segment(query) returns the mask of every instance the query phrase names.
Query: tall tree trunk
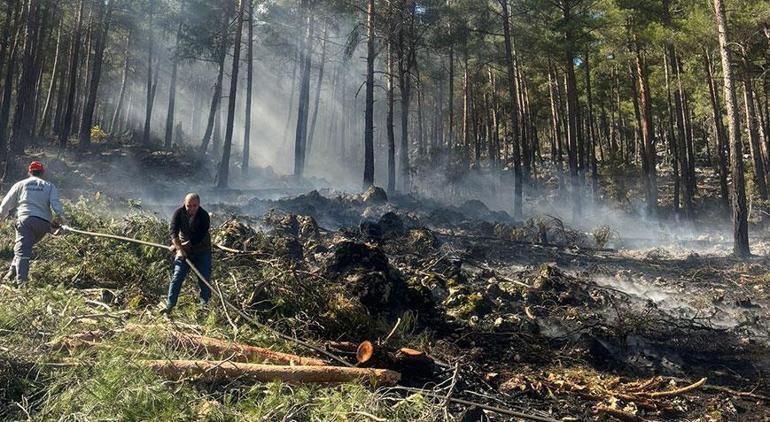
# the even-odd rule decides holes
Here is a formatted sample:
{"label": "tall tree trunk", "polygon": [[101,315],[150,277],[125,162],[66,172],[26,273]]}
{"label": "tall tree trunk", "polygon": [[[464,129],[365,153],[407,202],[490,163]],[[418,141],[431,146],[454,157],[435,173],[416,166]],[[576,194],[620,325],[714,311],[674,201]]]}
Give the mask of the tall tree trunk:
{"label": "tall tree trunk", "polygon": [[[409,141],[408,122],[412,88],[411,79],[411,72],[415,59],[415,55],[412,37],[411,30],[403,28],[407,23],[403,23],[399,35],[399,88],[401,95],[400,113],[401,121],[401,135],[399,151],[399,173],[400,179],[399,183],[403,192],[407,192],[410,186],[409,167]],[[414,10],[412,6],[408,6],[410,17]]]}
{"label": "tall tree trunk", "polygon": [[596,134],[594,130],[593,106],[589,60],[589,51],[586,49],[585,60],[585,77],[588,113],[587,119],[588,129],[586,132],[589,138],[588,145],[589,151],[587,159],[590,160],[591,169],[592,191],[595,199],[599,197],[599,185],[597,167],[595,146],[596,138]]}
{"label": "tall tree trunk", "polygon": [[238,76],[240,65],[240,54],[244,12],[245,8],[245,2],[251,0],[239,0],[239,6],[236,18],[237,22],[235,35],[230,87],[228,101],[228,112],[226,124],[223,152],[217,177],[217,188],[227,188],[229,180],[229,169],[234,127],[234,120],[236,107]]}
{"label": "tall tree trunk", "polygon": [[450,47],[448,60],[449,62],[449,71],[448,80],[449,84],[448,111],[448,126],[447,143],[450,149],[451,149],[456,147],[455,142],[454,113],[454,81],[455,77],[454,66],[454,51],[453,47]]}
{"label": "tall tree trunk", "polygon": [[560,119],[556,96],[556,85],[558,84],[554,79],[550,64],[549,62],[548,73],[548,82],[551,117],[551,130],[552,134],[551,145],[551,157],[553,162],[557,165],[557,169],[561,172],[562,153],[561,148],[561,128]]}
{"label": "tall tree trunk", "polygon": [[[674,215],[679,216],[680,192],[681,187],[680,180],[680,159],[678,155],[680,149],[677,143],[677,137],[675,133],[675,129],[676,115],[672,103],[671,80],[671,63],[669,51],[671,47],[667,45],[664,57],[665,84],[667,94],[668,130],[667,139],[671,153],[672,161],[674,189],[673,196],[673,209]],[[687,219],[691,218],[688,214]]]}
{"label": "tall tree trunk", "polygon": [[387,190],[388,194],[392,194],[395,190],[396,177],[395,148],[394,119],[394,83],[395,77],[394,56],[391,36],[387,39],[387,55],[386,60],[387,64],[386,87],[386,121],[387,143],[387,172],[388,176],[387,183]]}
{"label": "tall tree trunk", "polygon": [[302,53],[301,48],[298,48],[296,54],[294,55],[293,66],[291,81],[290,95],[288,107],[287,112],[286,125],[285,123],[282,139],[282,144],[285,145],[288,139],[289,130],[293,115],[294,104],[294,100],[296,88],[296,79],[297,70],[299,66],[301,61]]}
{"label": "tall tree trunk", "polygon": [[506,65],[508,74],[508,89],[511,103],[510,106],[510,128],[512,136],[514,156],[514,189],[513,210],[514,218],[518,219],[522,218],[523,213],[522,194],[522,178],[521,159],[519,141],[519,128],[515,74],[512,47],[508,5],[507,0],[500,0],[503,11],[503,23]]}
{"label": "tall tree trunk", "polygon": [[[565,75],[565,81],[567,101],[567,125],[568,151],[572,197],[574,206],[573,213],[576,219],[582,214],[581,195],[580,189],[581,183],[579,176],[579,159],[578,152],[581,144],[578,139],[580,131],[579,126],[578,96],[576,84],[576,79],[574,67],[574,54],[572,48],[573,41],[571,31],[567,30],[565,33],[564,65],[566,70]],[[563,0],[563,18],[565,22],[571,22],[571,17],[570,2],[567,0]]]}
{"label": "tall tree trunk", "polygon": [[667,56],[672,68],[672,73],[676,76],[677,86],[674,96],[675,113],[677,133],[676,139],[677,153],[677,160],[680,166],[681,182],[683,193],[683,201],[685,216],[688,220],[692,220],[694,216],[693,205],[693,198],[695,193],[693,188],[695,184],[691,177],[690,155],[688,153],[688,142],[687,127],[684,103],[684,92],[681,81],[681,74],[679,66],[679,61],[673,47],[667,48]]}
{"label": "tall tree trunk", "polygon": [[12,127],[10,151],[16,154],[23,153],[25,146],[31,137],[34,126],[33,116],[34,110],[34,100],[36,96],[35,87],[38,72],[35,66],[35,48],[40,24],[38,19],[40,3],[33,0],[28,0],[25,7],[27,13],[24,32],[24,49],[22,59],[22,70],[17,88],[16,105],[13,118]]}
{"label": "tall tree trunk", "polygon": [[374,71],[375,49],[375,0],[368,0],[367,11],[367,54],[366,59],[367,63],[366,78],[365,119],[364,154],[364,164],[363,187],[365,189],[374,184],[374,148],[373,143],[374,121]]}
{"label": "tall tree trunk", "polygon": [[244,129],[243,152],[241,169],[242,175],[247,176],[249,171],[250,149],[250,137],[252,113],[252,95],[253,73],[253,33],[254,19],[253,0],[247,0],[249,5],[248,14],[249,19],[248,23],[247,58],[247,83],[246,94],[245,117]]}
{"label": "tall tree trunk", "polygon": [[467,168],[468,156],[470,152],[470,138],[469,115],[469,82],[468,67],[469,55],[466,46],[463,53],[463,80],[462,91],[463,95],[462,102],[462,141],[461,156]]}
{"label": "tall tree trunk", "polygon": [[[179,59],[179,45],[182,28],[182,19],[180,15],[177,29],[174,53],[171,58],[172,66],[169,87],[169,93],[164,138],[164,146],[166,149],[170,149],[172,145],[175,114],[176,90]],[[184,13],[185,9],[185,4],[183,1],[180,6],[180,14]]]}
{"label": "tall tree trunk", "polygon": [[320,56],[318,76],[313,111],[310,128],[307,138],[307,154],[309,158],[312,148],[316,126],[320,102],[321,90],[323,82],[325,62],[327,53],[328,22],[324,26],[321,57]]}
{"label": "tall tree trunk", "polygon": [[302,67],[299,97],[298,100],[298,111],[294,150],[294,176],[300,178],[303,176],[305,166],[306,156],[308,128],[310,77],[312,50],[312,43],[314,31],[314,17],[309,4],[306,0],[303,0],[304,8],[307,14],[307,26],[306,39],[303,47],[304,53],[302,60]]}
{"label": "tall tree trunk", "polygon": [[709,90],[709,98],[711,101],[711,111],[714,122],[714,134],[717,139],[717,158],[719,162],[719,189],[722,199],[721,203],[725,212],[730,211],[730,196],[727,185],[727,180],[728,142],[726,138],[724,123],[722,120],[722,107],[719,101],[719,94],[714,83],[714,78],[713,71],[711,67],[711,55],[707,49],[704,49],[703,58],[705,62],[707,79]]}
{"label": "tall tree trunk", "polygon": [[66,107],[62,118],[61,127],[59,133],[59,145],[62,149],[66,148],[71,129],[75,103],[75,95],[77,87],[79,57],[84,0],[78,0],[78,9],[76,21],[76,27],[73,40],[71,44],[71,52],[70,63],[68,71],[69,77],[66,103]]}
{"label": "tall tree trunk", "polygon": [[145,116],[143,136],[142,141],[144,145],[148,145],[150,143],[152,114],[154,95],[152,87],[153,83],[153,51],[154,43],[153,28],[154,0],[149,0],[148,11],[148,57],[147,62],[146,97]]}
{"label": "tall tree trunk", "polygon": [[[9,57],[6,65],[3,92],[2,104],[0,107],[0,158],[6,158],[8,143],[8,127],[15,75],[17,64],[17,58],[21,40],[23,26],[18,22],[14,35],[11,40],[11,46],[9,52]],[[19,5],[21,4],[17,2],[17,9],[14,15],[18,18],[20,14]]]}
{"label": "tall tree trunk", "polygon": [[220,107],[219,105],[216,111],[212,135],[212,144],[211,153],[214,157],[221,155],[222,139],[222,120],[223,108],[221,107],[221,98],[220,100]]}
{"label": "tall tree trunk", "polygon": [[50,119],[51,110],[53,109],[52,103],[54,99],[54,94],[57,88],[57,84],[61,78],[61,57],[63,53],[61,34],[62,36],[63,19],[60,19],[57,31],[55,51],[49,86],[47,93],[44,107],[42,113],[41,123],[39,133],[44,136],[47,132]]}
{"label": "tall tree trunk", "polygon": [[[0,40],[0,71],[5,68],[5,61],[6,57],[9,53],[9,48],[13,43],[11,38],[14,34],[12,32],[13,26],[16,20],[19,6],[19,2],[14,2],[14,7],[11,7],[11,3],[6,3],[6,11],[3,28]],[[3,75],[0,75],[0,81],[3,80]]]}
{"label": "tall tree trunk", "polygon": [[53,113],[52,133],[58,135],[61,133],[63,117],[64,117],[66,104],[66,98],[68,93],[67,86],[68,75],[66,71],[68,65],[68,61],[71,54],[72,44],[72,37],[65,38],[65,48],[62,52],[63,68],[59,73],[56,96],[55,110]]}
{"label": "tall tree trunk", "polygon": [[652,105],[650,90],[648,82],[646,62],[640,47],[637,42],[636,47],[636,65],[639,88],[640,107],[642,114],[642,138],[643,142],[641,150],[641,156],[644,175],[644,182],[647,210],[650,215],[655,215],[657,202],[656,169],[655,132],[653,124]]}
{"label": "tall tree trunk", "polygon": [[105,13],[105,6],[103,2],[99,2],[97,22],[95,49],[90,76],[89,87],[83,113],[82,121],[79,134],[79,148],[86,148],[90,145],[91,137],[91,128],[93,125],[93,117],[101,74],[101,68],[103,60],[103,54],[111,21],[113,3],[109,2],[106,6],[107,9]]}
{"label": "tall tree trunk", "polygon": [[765,169],[759,143],[759,135],[757,130],[756,115],[753,98],[753,88],[749,76],[744,73],[743,78],[745,114],[749,137],[750,152],[752,157],[754,168],[754,182],[756,183],[762,202],[767,201],[768,197],[767,179],[765,173]]}
{"label": "tall tree trunk", "polygon": [[734,245],[733,250],[735,255],[741,257],[748,257],[750,253],[748,233],[748,212],[746,200],[744,174],[737,101],[735,92],[733,72],[731,61],[731,53],[728,47],[727,32],[727,22],[723,0],[714,0],[715,15],[721,54],[724,84],[724,90],[728,120],[728,129],[730,144],[731,171],[732,181],[731,187],[732,207],[732,212],[734,227]]}
{"label": "tall tree trunk", "polygon": [[418,155],[418,159],[422,160],[426,153],[425,130],[423,116],[424,96],[423,92],[424,88],[417,63],[415,63],[415,72],[417,84],[417,133]]}
{"label": "tall tree trunk", "polygon": [[[225,60],[227,51],[227,47],[223,45],[218,58],[218,72],[217,79],[215,84],[210,106],[205,133],[201,142],[200,153],[204,154],[208,151],[208,146],[214,133],[215,121],[219,111],[219,106],[221,99],[222,86],[223,82]],[[215,155],[218,151],[214,151]]]}
{"label": "tall tree trunk", "polygon": [[122,74],[120,91],[110,123],[109,129],[111,136],[115,134],[119,120],[118,120],[121,113],[127,87],[128,77],[130,66],[130,55],[131,39],[133,32],[129,31],[128,37],[126,43],[126,48],[124,52],[124,61]]}

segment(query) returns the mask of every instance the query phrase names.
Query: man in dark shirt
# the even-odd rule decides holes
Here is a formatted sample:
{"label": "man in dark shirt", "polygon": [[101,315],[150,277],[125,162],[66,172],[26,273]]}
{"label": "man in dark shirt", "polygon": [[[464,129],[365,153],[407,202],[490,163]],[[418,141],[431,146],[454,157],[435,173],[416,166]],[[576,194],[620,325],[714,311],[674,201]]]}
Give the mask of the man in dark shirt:
{"label": "man in dark shirt", "polygon": [[[187,258],[200,272],[207,281],[210,279],[212,263],[211,241],[209,232],[210,224],[209,214],[200,205],[200,196],[196,193],[188,193],[185,197],[183,206],[174,211],[170,225],[170,232],[172,244],[169,248],[172,252],[176,252],[172,277],[169,287],[166,306],[163,312],[168,315],[176,304],[183,282],[189,271],[189,266],[186,262]],[[206,306],[211,296],[211,290],[207,284],[199,279],[198,284],[200,292],[200,305]]]}

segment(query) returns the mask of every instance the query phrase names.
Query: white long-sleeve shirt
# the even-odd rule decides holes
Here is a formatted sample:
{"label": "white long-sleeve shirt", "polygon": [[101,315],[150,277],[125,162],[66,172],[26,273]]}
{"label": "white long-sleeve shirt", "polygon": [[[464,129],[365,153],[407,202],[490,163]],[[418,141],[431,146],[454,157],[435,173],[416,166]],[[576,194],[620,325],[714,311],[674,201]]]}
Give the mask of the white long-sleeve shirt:
{"label": "white long-sleeve shirt", "polygon": [[53,209],[57,216],[63,216],[63,208],[59,198],[58,191],[54,184],[35,176],[31,176],[26,179],[19,181],[13,185],[0,204],[0,219],[4,219],[13,208],[17,208],[17,219],[21,220],[26,217],[32,216],[40,218],[50,222],[53,220],[51,210]]}

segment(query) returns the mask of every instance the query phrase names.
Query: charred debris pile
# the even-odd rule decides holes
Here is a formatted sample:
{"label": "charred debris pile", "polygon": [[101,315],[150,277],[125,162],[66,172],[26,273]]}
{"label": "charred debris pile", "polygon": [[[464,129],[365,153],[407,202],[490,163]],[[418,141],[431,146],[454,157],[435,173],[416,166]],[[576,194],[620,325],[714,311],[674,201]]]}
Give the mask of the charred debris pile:
{"label": "charred debris pile", "polygon": [[[164,253],[137,246],[69,236],[50,238],[44,246],[51,256],[41,256],[33,267],[34,287],[24,291],[9,291],[1,300],[0,335],[4,338],[0,371],[0,403],[11,403],[32,394],[29,411],[63,415],[80,409],[71,403],[61,409],[61,394],[80,395],[55,379],[82,382],[88,364],[95,379],[141,380],[165,392],[161,379],[169,379],[206,409],[197,411],[245,418],[242,401],[250,396],[264,404],[270,394],[253,392],[255,381],[282,380],[292,384],[352,382],[363,390],[336,390],[334,400],[367,402],[374,418],[405,420],[479,416],[481,412],[500,421],[513,416],[489,410],[497,407],[541,418],[686,419],[705,414],[729,418],[763,413],[767,402],[767,348],[761,332],[768,322],[763,296],[750,299],[730,291],[690,285],[693,297],[719,292],[706,307],[675,306],[666,298],[658,301],[627,286],[663,290],[704,264],[688,259],[631,258],[605,247],[613,232],[604,226],[589,234],[570,229],[553,216],[518,222],[473,200],[454,208],[406,197],[389,199],[383,190],[373,188],[360,195],[325,196],[316,192],[276,201],[252,200],[239,207],[214,205],[215,287],[225,299],[268,327],[314,345],[314,351],[256,328],[218,303],[202,315],[190,302],[192,283],[186,285],[177,320],[163,323],[151,310],[164,297],[169,262]],[[112,200],[103,196],[82,199],[70,207],[75,227],[164,242],[165,222],[142,211],[114,218]],[[736,275],[735,262],[726,259],[708,264],[723,277]],[[322,409],[327,390],[309,387],[306,399]],[[286,406],[312,418],[299,400]],[[759,281],[764,263],[755,263],[751,273]],[[113,374],[116,359],[128,370]],[[475,402],[486,410],[449,400]],[[348,416],[364,411],[352,404]],[[288,401],[289,391],[273,392]],[[402,403],[395,407],[384,405],[390,400]]]}

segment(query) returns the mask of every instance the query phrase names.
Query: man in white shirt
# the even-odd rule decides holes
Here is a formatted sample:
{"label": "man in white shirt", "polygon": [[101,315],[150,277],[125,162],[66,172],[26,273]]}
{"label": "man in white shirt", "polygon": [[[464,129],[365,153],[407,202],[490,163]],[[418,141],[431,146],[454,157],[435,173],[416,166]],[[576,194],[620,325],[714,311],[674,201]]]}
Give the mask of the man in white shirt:
{"label": "man in white shirt", "polygon": [[[4,279],[9,280],[15,275],[16,282],[20,284],[27,281],[31,254],[33,245],[40,241],[51,230],[52,226],[57,226],[63,223],[63,208],[59,198],[58,189],[50,182],[42,179],[44,172],[43,164],[38,161],[33,161],[28,168],[29,177],[14,184],[0,203],[0,221],[4,220],[13,208],[17,208],[16,235],[14,250],[14,258]],[[52,211],[56,214],[56,219],[53,218]]]}

